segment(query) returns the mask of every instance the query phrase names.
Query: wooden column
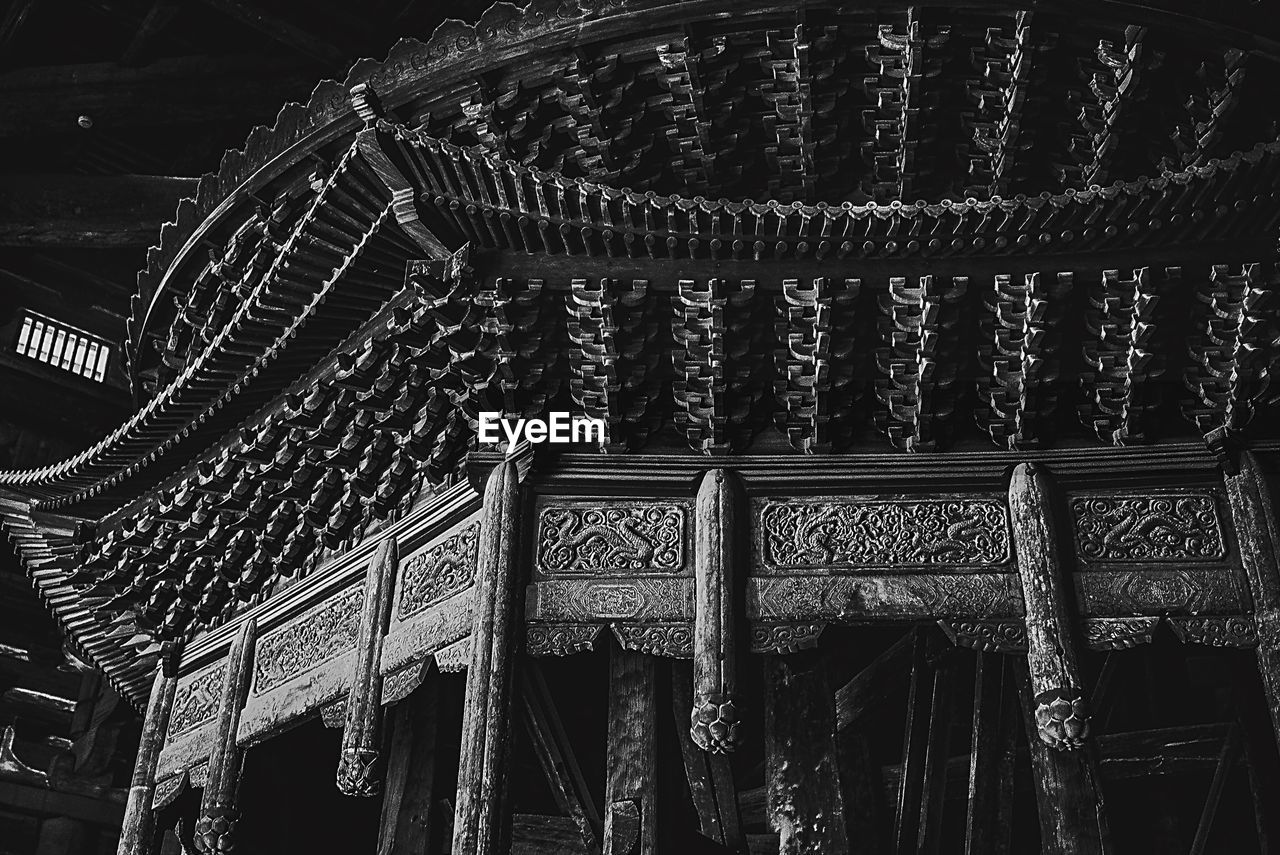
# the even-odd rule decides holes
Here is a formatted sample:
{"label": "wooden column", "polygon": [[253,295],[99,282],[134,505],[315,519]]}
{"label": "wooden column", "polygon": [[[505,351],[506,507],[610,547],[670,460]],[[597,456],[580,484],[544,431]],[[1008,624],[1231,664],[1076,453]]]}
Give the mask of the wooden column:
{"label": "wooden column", "polygon": [[507,459],[489,474],[485,489],[474,598],[469,664],[466,681],[452,852],[456,855],[490,855],[499,851],[502,834],[501,802],[504,796],[510,732],[511,701],[520,600],[517,580],[519,527],[518,520],[519,477],[515,461]]}
{"label": "wooden column", "polygon": [[846,830],[836,746],[836,717],[834,699],[821,658],[815,652],[765,657],[765,742],[767,810],[771,827],[779,834],[779,855],[801,855],[805,853],[850,853],[850,844]]}
{"label": "wooden column", "polygon": [[1043,855],[1093,855],[1109,851],[1108,833],[1098,776],[1090,751],[1073,750],[1084,748],[1089,725],[1087,702],[1073,647],[1066,588],[1070,580],[1058,557],[1049,480],[1040,466],[1023,463],[1014,468],[1009,489],[1009,502],[1013,523],[1013,538],[1023,592],[1028,650],[1025,663],[1020,663],[1020,693],[1024,704],[1037,797]]}
{"label": "wooden column", "polygon": [[177,684],[176,664],[171,657],[164,657],[157,671],[147,707],[117,851],[119,855],[148,855],[152,850],[154,815],[152,804],[155,788],[155,777],[159,756],[164,745]]}
{"label": "wooden column", "polygon": [[387,628],[398,557],[397,543],[394,537],[388,537],[380,545],[366,572],[364,599],[357,642],[357,659],[346,702],[343,740],[336,782],[338,789],[346,795],[367,797],[376,795],[381,789],[380,747],[382,715],[382,680],[380,665],[383,641]]}
{"label": "wooden column", "polygon": [[691,715],[691,734],[695,744],[704,750],[716,753],[732,752],[737,743],[738,714],[736,692],[736,621],[737,605],[735,576],[742,570],[739,528],[745,521],[745,493],[738,475],[728,470],[716,469],[705,472],[696,497],[695,612],[693,663],[693,707]]}
{"label": "wooden column", "polygon": [[1009,501],[1013,522],[1013,536],[1024,601],[1027,642],[1027,660],[1034,697],[1038,737],[1052,748],[1068,750],[1081,747],[1088,731],[1089,714],[1071,636],[1071,624],[1065,590],[1069,582],[1058,559],[1048,480],[1039,465],[1024,463],[1014,468],[1009,489]]}
{"label": "wooden column", "polygon": [[744,853],[748,851],[740,813],[730,755],[709,753],[700,749],[693,741],[691,731],[685,726],[692,703],[691,663],[685,660],[670,660],[673,711],[683,763],[691,797],[698,815],[701,834],[736,853]]}
{"label": "wooden column", "polygon": [[1280,735],[1280,553],[1280,524],[1277,520],[1271,495],[1254,454],[1244,450],[1240,455],[1236,472],[1226,477],[1227,495],[1232,519],[1239,543],[1241,561],[1251,590],[1258,643],[1256,653],[1261,680],[1275,733]]}
{"label": "wooden column", "polygon": [[379,839],[378,855],[423,855],[428,852],[432,833],[437,744],[437,708],[439,701],[440,675],[433,667],[421,686],[407,698],[394,705],[391,714],[391,739]]}
{"label": "wooden column", "polygon": [[976,662],[965,840],[965,855],[1009,855],[1012,814],[1014,762],[1016,758],[1017,710],[1014,704],[1010,656],[996,653],[978,653]]}
{"label": "wooden column", "polygon": [[256,632],[256,620],[250,617],[241,627],[231,646],[226,659],[221,698],[213,744],[208,761],[207,779],[203,791],[199,817],[196,823],[194,841],[197,850],[203,853],[226,853],[232,851],[235,825],[238,817],[236,795],[242,764],[242,752],[237,740],[240,717],[250,684]]}
{"label": "wooden column", "polygon": [[604,855],[655,855],[657,834],[656,785],[657,772],[656,737],[657,721],[654,658],[645,654],[623,650],[614,643],[611,647],[610,672],[610,700],[607,757],[607,775],[605,799]]}

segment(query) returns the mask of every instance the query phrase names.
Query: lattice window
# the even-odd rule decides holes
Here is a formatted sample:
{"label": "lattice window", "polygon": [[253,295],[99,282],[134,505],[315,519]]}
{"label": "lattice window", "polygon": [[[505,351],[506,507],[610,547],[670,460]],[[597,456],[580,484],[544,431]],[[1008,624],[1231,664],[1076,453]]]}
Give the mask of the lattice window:
{"label": "lattice window", "polygon": [[97,382],[104,380],[112,349],[111,345],[87,332],[33,312],[27,312],[23,320],[16,347],[16,353]]}

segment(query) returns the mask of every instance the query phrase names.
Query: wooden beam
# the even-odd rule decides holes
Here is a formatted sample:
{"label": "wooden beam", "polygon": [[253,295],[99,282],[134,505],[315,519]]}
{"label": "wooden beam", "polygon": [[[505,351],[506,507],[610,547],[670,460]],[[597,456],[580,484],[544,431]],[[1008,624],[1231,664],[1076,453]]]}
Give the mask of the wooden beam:
{"label": "wooden beam", "polygon": [[722,754],[714,754],[703,751],[694,742],[687,724],[689,711],[692,705],[692,683],[690,662],[674,659],[671,663],[673,713],[691,798],[699,818],[701,834],[737,853],[747,853],[747,842],[743,832],[738,797],[729,756]]}
{"label": "wooden beam", "polygon": [[208,6],[251,28],[261,32],[301,54],[316,60],[328,68],[335,70],[344,70],[355,58],[354,53],[334,45],[326,39],[290,21],[267,12],[256,5],[242,0],[201,0]]}
{"label": "wooden beam", "polygon": [[612,643],[610,647],[610,701],[607,756],[607,777],[605,799],[604,855],[654,855],[657,851],[657,811],[656,688],[654,658],[645,654],[624,650]]}
{"label": "wooden beam", "polygon": [[173,218],[179,199],[195,193],[197,179],[153,176],[0,175],[0,246],[69,246],[103,248],[148,246],[158,241],[161,224]]}
{"label": "wooden beam", "polygon": [[965,841],[965,855],[1005,855],[1009,852],[1013,787],[1013,769],[1016,752],[1017,713],[1012,692],[1012,675],[1009,658],[1000,654],[979,653],[976,661]]}
{"label": "wooden beam", "polygon": [[691,735],[696,745],[713,753],[727,753],[736,748],[738,723],[736,689],[736,605],[734,576],[741,568],[738,527],[742,522],[744,491],[740,479],[730,470],[714,469],[704,475],[696,498],[695,609],[693,664],[694,697],[691,718]]}
{"label": "wooden beam", "polygon": [[40,787],[0,779],[0,802],[7,810],[27,812],[45,816],[65,816],[112,828],[119,828],[124,814],[124,806],[116,802],[84,795],[59,792]]}
{"label": "wooden beam", "polygon": [[[189,56],[159,59],[139,67],[120,66],[114,62],[23,68],[0,73],[0,138],[28,138],[70,134],[91,135],[95,133],[153,128],[225,123],[232,119],[246,124],[272,121],[286,101],[307,99],[319,76],[311,66],[291,57],[227,56]],[[80,129],[77,121],[82,114],[94,122],[91,130]]]}
{"label": "wooden beam", "polygon": [[521,696],[525,722],[535,751],[557,803],[563,812],[573,820],[588,851],[599,852],[603,827],[596,801],[589,789],[570,740],[540,668],[535,660],[526,660]]}
{"label": "wooden beam", "polygon": [[1196,833],[1188,855],[1204,855],[1222,794],[1228,776],[1234,765],[1239,749],[1238,732],[1233,728],[1229,732],[1223,744],[1204,804]]}
{"label": "wooden beam", "polygon": [[433,668],[426,677],[423,684],[406,699],[393,706],[391,713],[391,739],[377,855],[422,855],[427,852],[432,836],[437,749],[439,688],[441,682],[439,672]]}
{"label": "wooden beam", "polygon": [[383,640],[390,617],[392,595],[398,563],[398,546],[395,536],[388,536],[380,544],[367,569],[364,585],[364,598],[359,627],[355,666],[347,696],[341,753],[336,779],[338,789],[345,795],[371,797],[381,791],[381,769],[382,678],[380,668]]}
{"label": "wooden beam", "polygon": [[155,777],[158,760],[164,744],[177,685],[177,674],[166,674],[163,665],[157,672],[149,699],[118,846],[117,855],[151,855],[154,827],[154,816],[152,805],[156,782]]}
{"label": "wooden beam", "polygon": [[850,852],[850,841],[847,835],[836,744],[835,710],[823,660],[817,652],[765,657],[765,749],[767,804],[770,825],[779,836],[779,855],[799,855],[812,852],[837,854]]}
{"label": "wooden beam", "polygon": [[493,855],[501,848],[502,828],[501,807],[505,784],[510,738],[510,706],[514,675],[516,630],[520,623],[520,588],[516,581],[519,558],[519,475],[517,463],[509,457],[489,474],[484,492],[481,530],[473,598],[473,617],[470,648],[471,657],[466,679],[452,851],[472,855]]}
{"label": "wooden beam", "polygon": [[868,712],[878,708],[889,695],[905,683],[909,675],[915,641],[915,630],[905,634],[850,680],[835,693],[838,729],[842,730],[855,724]]}

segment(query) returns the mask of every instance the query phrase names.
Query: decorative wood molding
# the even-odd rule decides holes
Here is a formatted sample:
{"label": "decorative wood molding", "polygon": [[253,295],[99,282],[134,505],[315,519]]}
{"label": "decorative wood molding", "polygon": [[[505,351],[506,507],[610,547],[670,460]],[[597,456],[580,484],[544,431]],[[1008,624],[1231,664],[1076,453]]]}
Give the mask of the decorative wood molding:
{"label": "decorative wood molding", "polygon": [[766,623],[754,622],[750,628],[750,652],[760,654],[788,654],[816,647],[823,631],[826,627],[826,622],[808,622]]}
{"label": "decorative wood molding", "polygon": [[1165,618],[1169,627],[1182,643],[1198,644],[1217,647],[1256,648],[1260,642],[1254,617],[1246,615],[1234,616],[1176,617]]}
{"label": "decorative wood molding", "polygon": [[683,659],[693,659],[695,626],[688,622],[634,623],[612,622],[610,627],[621,648],[654,656]]}
{"label": "decorative wood molding", "polygon": [[528,655],[537,657],[548,656],[564,656],[594,649],[597,638],[604,628],[601,624],[578,624],[572,623],[550,624],[530,624],[525,625],[525,650]]}
{"label": "decorative wood molding", "polygon": [[1226,556],[1225,540],[1218,514],[1218,500],[1214,493],[1206,491],[1156,492],[1139,495],[1113,494],[1075,495],[1070,502],[1078,556],[1086,563],[1200,562],[1220,560]]}
{"label": "decorative wood molding", "polygon": [[1126,649],[1151,642],[1152,636],[1161,619],[1158,615],[1145,617],[1113,618],[1088,618],[1083,621],[1083,638],[1086,646],[1095,650],[1111,650]]}
{"label": "decorative wood molding", "polygon": [[1025,623],[1021,620],[939,620],[939,624],[953,644],[983,652],[1000,653],[1027,653],[1027,640]]}
{"label": "decorative wood molding", "polygon": [[403,621],[471,586],[474,580],[480,526],[478,521],[469,524],[427,549],[411,556],[402,564],[398,586],[398,609],[395,619]]}
{"label": "decorative wood molding", "polygon": [[363,585],[357,585],[340,592],[319,605],[305,612],[279,628],[263,635],[257,645],[254,660],[254,677],[251,689],[252,696],[262,695],[310,670],[355,648],[360,627],[361,603],[367,598]]}
{"label": "decorative wood molding", "polygon": [[688,527],[686,506],[681,504],[608,500],[596,501],[557,502],[539,507],[535,565],[536,578],[588,575],[678,574],[687,571]]}
{"label": "decorative wood molding", "polygon": [[172,742],[178,737],[215,718],[221,705],[224,682],[225,661],[218,661],[187,677],[179,678],[171,713],[168,720],[167,741]]}

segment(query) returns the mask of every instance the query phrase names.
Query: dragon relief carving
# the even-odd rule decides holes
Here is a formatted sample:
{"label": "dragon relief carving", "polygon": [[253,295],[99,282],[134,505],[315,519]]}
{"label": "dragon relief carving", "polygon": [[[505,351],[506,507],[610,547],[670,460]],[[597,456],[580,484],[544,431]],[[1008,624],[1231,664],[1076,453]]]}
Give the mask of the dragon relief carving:
{"label": "dragon relief carving", "polygon": [[1079,553],[1085,561],[1139,562],[1156,560],[1169,561],[1190,561],[1222,558],[1226,555],[1215,497],[1207,492],[1147,495],[1095,495],[1074,497],[1071,504]]}
{"label": "dragon relief carving", "polygon": [[353,648],[356,643],[365,588],[362,584],[345,591],[303,614],[259,641],[254,659],[254,675],[253,694],[259,695]]}
{"label": "dragon relief carving", "polygon": [[224,663],[220,662],[215,665],[193,675],[190,679],[179,683],[171,710],[168,732],[169,739],[186,732],[205,722],[213,719],[221,702]]}
{"label": "dragon relief carving", "polygon": [[474,522],[429,549],[415,555],[405,563],[400,581],[399,618],[404,620],[470,586],[475,578],[480,522]]}
{"label": "dragon relief carving", "polygon": [[959,499],[861,500],[814,502],[787,500],[765,502],[756,510],[764,564],[773,568],[880,567],[951,565],[998,565],[1009,561],[1010,543],[1005,506],[997,500]]}
{"label": "dragon relief carving", "polygon": [[592,507],[560,506],[543,508],[539,518],[537,562],[539,569],[546,574],[596,574],[641,572],[658,573],[677,573],[685,568],[685,509],[675,505],[646,503],[627,506]]}

